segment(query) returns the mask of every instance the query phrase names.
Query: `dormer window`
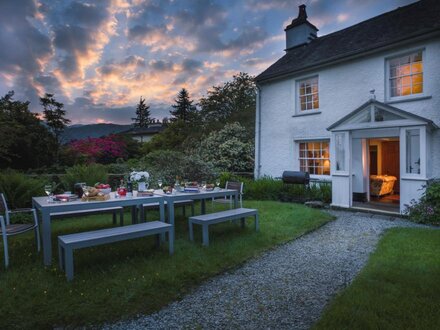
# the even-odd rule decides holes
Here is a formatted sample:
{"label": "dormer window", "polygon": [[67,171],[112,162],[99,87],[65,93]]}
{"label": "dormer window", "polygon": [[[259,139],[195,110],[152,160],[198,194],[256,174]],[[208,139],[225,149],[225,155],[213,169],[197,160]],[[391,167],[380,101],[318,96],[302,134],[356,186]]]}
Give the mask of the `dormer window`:
{"label": "dormer window", "polygon": [[421,50],[414,53],[390,59],[389,60],[389,94],[391,98],[400,97],[423,93],[423,53]]}
{"label": "dormer window", "polygon": [[306,111],[319,109],[319,95],[318,80],[318,76],[298,81],[299,108],[302,111]]}

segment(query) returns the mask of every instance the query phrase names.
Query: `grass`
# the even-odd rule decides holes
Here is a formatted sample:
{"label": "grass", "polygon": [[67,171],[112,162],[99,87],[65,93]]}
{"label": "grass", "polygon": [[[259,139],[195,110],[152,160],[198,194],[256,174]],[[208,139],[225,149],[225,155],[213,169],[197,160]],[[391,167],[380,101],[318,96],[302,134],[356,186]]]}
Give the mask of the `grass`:
{"label": "grass", "polygon": [[[75,280],[68,284],[64,275],[58,268],[56,237],[61,234],[97,229],[111,226],[111,215],[103,215],[53,221],[53,245],[54,259],[51,267],[44,267],[42,263],[42,254],[37,255],[33,234],[16,236],[10,239],[10,269],[0,271],[0,328],[49,328],[68,325],[72,327],[89,324],[99,324],[133,316],[139,313],[150,313],[181,297],[195,286],[210,277],[236,266],[266,250],[313,230],[331,220],[330,216],[319,211],[295,204],[290,204],[268,201],[245,201],[245,207],[258,208],[260,215],[260,233],[255,233],[252,220],[249,219],[245,230],[232,223],[218,224],[210,228],[211,240],[209,248],[201,247],[201,229],[195,226],[195,243],[188,242],[187,221],[181,216],[176,217],[176,232],[175,253],[172,257],[168,255],[166,243],[159,249],[154,248],[154,237],[146,238],[80,250],[75,253]],[[149,212],[149,220],[154,218],[153,212]],[[126,222],[131,217],[127,213]]]}
{"label": "grass", "polygon": [[325,311],[320,321],[316,324],[315,329],[440,329],[440,231],[425,229],[408,229],[396,228],[388,231],[380,242],[377,249],[370,259],[367,265],[350,286],[339,295],[329,306]]}

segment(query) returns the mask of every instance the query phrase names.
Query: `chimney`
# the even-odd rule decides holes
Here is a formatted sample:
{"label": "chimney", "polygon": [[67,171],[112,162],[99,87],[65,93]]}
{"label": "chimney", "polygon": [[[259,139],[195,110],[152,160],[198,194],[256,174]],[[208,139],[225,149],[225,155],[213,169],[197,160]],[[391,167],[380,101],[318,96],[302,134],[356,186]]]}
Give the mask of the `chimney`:
{"label": "chimney", "polygon": [[317,33],[318,29],[312,24],[307,20],[306,6],[304,4],[299,6],[299,13],[297,18],[292,20],[291,24],[285,28],[286,36],[286,51],[294,47],[305,44],[309,43],[313,39],[317,38]]}

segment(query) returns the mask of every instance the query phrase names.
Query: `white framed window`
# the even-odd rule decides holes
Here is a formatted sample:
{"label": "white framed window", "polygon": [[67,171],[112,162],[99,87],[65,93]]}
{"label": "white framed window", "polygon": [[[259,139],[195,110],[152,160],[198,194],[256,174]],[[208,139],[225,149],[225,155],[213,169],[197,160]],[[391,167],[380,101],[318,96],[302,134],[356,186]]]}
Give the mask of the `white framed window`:
{"label": "white framed window", "polygon": [[310,175],[330,175],[330,157],[329,140],[321,140],[319,141],[309,141],[299,142],[299,162],[301,171],[309,172]]}
{"label": "white framed window", "polygon": [[420,129],[407,129],[406,132],[406,174],[421,174],[421,166],[420,151],[421,147],[420,140]]}
{"label": "white framed window", "polygon": [[388,59],[387,71],[388,81],[388,92],[390,98],[398,98],[412,95],[423,94],[424,89],[423,70],[423,51],[419,50],[405,55]]}
{"label": "white framed window", "polygon": [[305,79],[297,81],[298,91],[298,106],[299,112],[316,110],[319,109],[319,81],[318,76],[314,76],[316,77],[312,77]]}
{"label": "white framed window", "polygon": [[345,161],[345,133],[336,133],[335,136],[335,155],[336,167],[336,171],[341,171],[341,172],[346,170]]}

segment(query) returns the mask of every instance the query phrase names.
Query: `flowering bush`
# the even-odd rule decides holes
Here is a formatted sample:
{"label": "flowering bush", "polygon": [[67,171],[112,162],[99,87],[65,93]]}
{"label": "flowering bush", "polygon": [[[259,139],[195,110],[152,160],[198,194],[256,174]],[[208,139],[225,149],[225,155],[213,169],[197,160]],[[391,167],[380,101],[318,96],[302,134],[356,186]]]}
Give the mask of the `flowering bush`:
{"label": "flowering bush", "polygon": [[409,216],[410,220],[418,223],[422,223],[440,225],[440,180],[436,180],[426,186],[426,189],[419,201],[412,200],[410,205],[406,205],[405,213]]}
{"label": "flowering bush", "polygon": [[134,171],[130,173],[130,180],[136,182],[147,182],[150,176],[148,172],[144,171],[140,171],[138,172]]}
{"label": "flowering bush", "polygon": [[115,135],[111,135],[101,138],[88,138],[74,141],[69,144],[69,150],[75,155],[77,160],[83,158],[88,163],[92,163],[94,162],[107,164],[113,162],[118,158],[124,158],[127,156],[126,151],[126,144],[123,139]]}

